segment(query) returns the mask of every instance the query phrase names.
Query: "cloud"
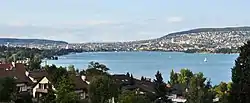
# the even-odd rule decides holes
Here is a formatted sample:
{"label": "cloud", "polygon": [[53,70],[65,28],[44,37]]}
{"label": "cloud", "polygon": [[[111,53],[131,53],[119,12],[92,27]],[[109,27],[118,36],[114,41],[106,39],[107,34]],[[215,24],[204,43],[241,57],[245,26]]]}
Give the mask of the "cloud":
{"label": "cloud", "polygon": [[27,26],[28,24],[24,22],[18,21],[13,21],[6,24],[9,26],[17,26],[15,27]]}
{"label": "cloud", "polygon": [[167,22],[172,23],[176,23],[184,21],[183,20],[183,18],[181,17],[169,17],[168,19],[167,17]]}
{"label": "cloud", "polygon": [[21,26],[13,25],[0,25],[0,37],[7,37],[30,38],[38,38],[58,40],[63,40],[74,43],[81,42],[98,42],[103,41],[107,42],[116,41],[122,41],[141,40],[145,39],[156,38],[164,35],[166,32],[171,30],[174,26],[170,26],[170,24],[165,24],[165,19],[161,19],[153,18],[154,19],[149,19],[129,20],[125,21],[99,20],[87,20],[71,22],[62,22],[59,24],[55,24],[60,26],[53,26],[25,25]]}
{"label": "cloud", "polygon": [[116,22],[115,21],[107,20],[84,20],[82,21],[69,21],[61,23],[60,24],[60,25],[73,26],[77,26],[75,27],[80,26],[93,26],[104,25],[115,24]]}
{"label": "cloud", "polygon": [[97,25],[108,24],[112,24],[116,22],[105,20],[88,20],[90,21],[86,21],[84,22],[88,25]]}

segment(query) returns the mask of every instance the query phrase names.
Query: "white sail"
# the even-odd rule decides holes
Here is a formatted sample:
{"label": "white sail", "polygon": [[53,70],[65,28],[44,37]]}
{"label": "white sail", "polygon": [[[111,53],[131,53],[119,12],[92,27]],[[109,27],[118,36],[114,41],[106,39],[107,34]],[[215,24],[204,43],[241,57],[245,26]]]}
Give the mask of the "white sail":
{"label": "white sail", "polygon": [[205,57],[204,62],[207,62],[207,58],[206,59]]}

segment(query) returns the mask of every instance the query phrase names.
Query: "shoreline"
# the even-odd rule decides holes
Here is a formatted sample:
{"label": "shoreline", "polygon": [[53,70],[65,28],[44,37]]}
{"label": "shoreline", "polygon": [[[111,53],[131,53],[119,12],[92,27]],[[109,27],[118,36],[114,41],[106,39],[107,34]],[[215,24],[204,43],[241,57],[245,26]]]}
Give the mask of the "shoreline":
{"label": "shoreline", "polygon": [[[194,54],[240,54],[238,53],[227,53],[213,52],[193,52],[191,53],[183,51],[84,51],[79,53],[100,53],[111,52],[115,52],[119,53],[124,52],[174,52],[179,53]],[[79,52],[78,53],[74,52],[68,54],[78,54]]]}
{"label": "shoreline", "polygon": [[[62,55],[53,55],[56,57],[61,57],[67,55],[75,54],[88,53],[117,53],[132,52],[155,52],[168,53],[172,53],[170,52],[174,53],[178,53],[191,54],[216,54],[231,55],[237,55],[240,53],[216,53],[206,52],[202,52],[188,53],[181,51],[84,51],[82,52],[72,52]],[[52,60],[54,59],[50,59],[48,60]]]}

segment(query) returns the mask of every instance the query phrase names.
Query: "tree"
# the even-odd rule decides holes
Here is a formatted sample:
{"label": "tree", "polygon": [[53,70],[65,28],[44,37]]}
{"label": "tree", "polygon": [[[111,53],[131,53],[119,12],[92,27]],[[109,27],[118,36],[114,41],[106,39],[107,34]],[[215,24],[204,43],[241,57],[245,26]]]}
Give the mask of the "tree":
{"label": "tree", "polygon": [[16,97],[16,91],[17,93],[16,89],[16,85],[15,80],[14,78],[6,77],[5,78],[1,78],[0,81],[0,102],[6,102],[15,101]]}
{"label": "tree", "polygon": [[130,75],[130,73],[128,71],[126,75],[128,78]]}
{"label": "tree", "polygon": [[50,89],[49,87],[48,92],[43,98],[43,103],[55,103],[56,101],[55,91],[54,90],[53,91],[51,87]]}
{"label": "tree", "polygon": [[189,84],[187,93],[185,97],[187,98],[187,103],[213,103],[213,99],[212,92],[210,92],[211,87],[210,82],[209,80],[205,86],[205,84],[206,78],[204,78],[202,73],[196,73],[198,74],[194,74],[192,78],[191,76],[190,83],[187,84]]}
{"label": "tree", "polygon": [[231,100],[229,100],[233,103],[250,103],[250,69],[250,42],[249,40],[246,44],[241,47],[240,48],[240,52],[239,56],[236,60],[235,62],[235,66],[232,69],[232,84],[231,97],[230,95]]}
{"label": "tree", "polygon": [[86,71],[87,72],[85,72],[87,77],[91,77],[105,75],[110,75],[106,72],[110,69],[108,68],[103,64],[101,64],[97,62],[90,62]]}
{"label": "tree", "polygon": [[50,76],[51,74],[51,82],[54,83],[54,86],[57,87],[62,78],[67,77],[69,78],[69,75],[66,68],[61,67],[57,67],[54,65],[50,66],[46,66],[45,69],[48,73]]}
{"label": "tree", "polygon": [[68,71],[74,73],[76,72],[74,65],[69,65],[68,67]]}
{"label": "tree", "polygon": [[56,92],[57,96],[56,101],[56,103],[76,103],[78,101],[76,93],[74,91],[74,84],[73,84],[71,79],[66,77],[62,77],[61,81],[60,81],[58,86],[56,88],[57,91]]}
{"label": "tree", "polygon": [[95,69],[99,70],[103,72],[106,72],[110,69],[106,67],[106,65],[98,63],[99,62],[93,62],[93,61],[89,63],[88,68],[89,69]]}
{"label": "tree", "polygon": [[204,88],[204,103],[213,103],[213,99],[214,97],[212,89],[211,81],[209,80],[208,80]]}
{"label": "tree", "polygon": [[148,100],[145,96],[139,95],[137,95],[135,91],[122,91],[124,92],[120,94],[118,99],[118,103],[151,103],[149,99]]}
{"label": "tree", "polygon": [[154,86],[157,97],[158,98],[162,98],[160,99],[167,103],[172,102],[170,101],[172,100],[168,99],[167,95],[168,96],[170,91],[169,90],[166,86],[166,83],[163,82],[163,79],[161,74],[158,70],[155,76],[156,78],[154,81],[155,86]]}
{"label": "tree", "polygon": [[183,84],[185,88],[186,87],[190,84],[188,84],[190,80],[193,76],[192,70],[191,72],[189,69],[182,69],[181,68],[180,73],[178,76],[178,83],[182,84],[182,86]]}
{"label": "tree", "polygon": [[135,78],[134,80],[132,73],[129,79],[129,83],[130,85],[134,85],[135,83]]}
{"label": "tree", "polygon": [[108,103],[108,101],[114,97],[115,98],[119,97],[118,96],[119,90],[117,85],[114,80],[110,77],[106,76],[95,76],[97,77],[93,78],[89,86],[89,95],[91,103]]}
{"label": "tree", "polygon": [[30,71],[34,70],[39,69],[41,68],[41,64],[42,62],[41,58],[38,54],[36,55],[29,59],[31,60],[28,62],[28,70],[32,70]]}
{"label": "tree", "polygon": [[176,84],[178,84],[178,74],[173,71],[175,70],[172,70],[170,74],[170,85],[172,85],[172,86]]}
{"label": "tree", "polygon": [[79,74],[82,75],[86,75],[86,71],[84,70],[82,70],[82,72],[81,70]]}
{"label": "tree", "polygon": [[145,81],[145,79],[143,75],[141,78],[141,81]]}
{"label": "tree", "polygon": [[216,94],[216,97],[219,98],[219,103],[229,103],[229,95],[230,87],[230,83],[226,84],[228,83],[222,82],[220,84],[214,87],[214,89],[213,89]]}

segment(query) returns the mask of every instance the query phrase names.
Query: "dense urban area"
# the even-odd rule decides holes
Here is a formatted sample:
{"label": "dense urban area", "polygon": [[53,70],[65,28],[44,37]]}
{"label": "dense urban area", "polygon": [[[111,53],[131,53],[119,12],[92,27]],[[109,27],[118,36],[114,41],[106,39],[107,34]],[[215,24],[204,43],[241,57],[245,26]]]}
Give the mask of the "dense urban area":
{"label": "dense urban area", "polygon": [[221,53],[237,53],[239,52],[237,48],[243,45],[250,37],[250,27],[232,27],[230,28],[202,28],[179,32],[169,34],[160,38],[153,39],[147,40],[136,41],[126,42],[120,42],[98,43],[75,43],[73,44],[61,41],[38,40],[36,39],[27,40],[9,39],[0,39],[0,44],[8,46],[17,47],[27,47],[31,48],[50,49],[62,49],[60,48],[69,49],[80,49],[84,51],[94,51],[92,52],[99,51],[172,51],[192,53],[197,52]]}

